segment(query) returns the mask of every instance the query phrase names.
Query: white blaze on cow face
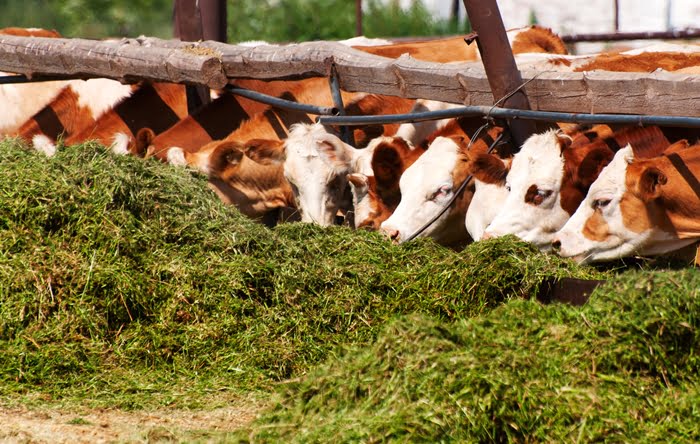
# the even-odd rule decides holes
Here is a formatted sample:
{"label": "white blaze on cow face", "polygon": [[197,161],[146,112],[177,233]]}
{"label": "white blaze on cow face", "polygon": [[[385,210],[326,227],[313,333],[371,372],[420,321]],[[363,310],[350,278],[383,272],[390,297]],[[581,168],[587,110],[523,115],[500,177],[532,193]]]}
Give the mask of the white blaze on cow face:
{"label": "white blaze on cow face", "polygon": [[[400,179],[401,201],[391,217],[381,224],[381,231],[398,242],[403,242],[416,232],[438,213],[451,199],[455,190],[460,184],[454,181],[454,172],[461,157],[459,147],[455,141],[449,138],[437,137],[426,152],[404,171]],[[454,235],[449,224],[451,218],[450,211],[446,211],[443,215],[421,233],[420,237],[431,237],[440,242],[449,242]],[[454,227],[459,233],[466,232],[463,222],[459,222],[460,227]]]}
{"label": "white blaze on cow face", "polygon": [[560,201],[560,193],[564,172],[564,164],[559,137],[563,137],[555,129],[544,133],[534,135],[527,139],[520,150],[513,158],[511,168],[506,179],[506,187],[509,193],[500,211],[486,230],[485,237],[495,237],[512,234],[545,250],[550,248],[554,233],[563,226],[570,216],[562,207]]}
{"label": "white blaze on cow face", "polygon": [[625,227],[622,217],[621,201],[626,191],[626,175],[627,167],[634,157],[632,149],[629,145],[616,153],[611,163],[605,167],[591,186],[585,198],[570,219],[555,236],[554,246],[562,257],[571,257],[582,263],[616,258],[633,253],[651,232],[633,233]]}
{"label": "white blaze on cow face", "polygon": [[363,164],[367,164],[365,150],[358,150],[346,144],[336,136],[327,132],[321,124],[297,124],[292,126],[285,143],[286,157],[284,164],[284,176],[291,184],[303,222],[316,223],[323,226],[333,225],[338,210],[349,205],[349,196],[346,192],[348,185],[347,175],[354,172],[370,173],[359,166]]}
{"label": "white blaze on cow face", "polygon": [[637,184],[629,178],[628,170],[635,158],[630,144],[616,153],[612,162],[604,168],[591,186],[586,197],[571,218],[556,235],[553,242],[554,247],[562,257],[569,257],[581,263],[610,260],[636,254],[660,254],[680,248],[696,240],[687,239],[679,240],[669,232],[664,231],[652,220],[654,211],[636,191],[629,189],[630,185],[634,188]]}

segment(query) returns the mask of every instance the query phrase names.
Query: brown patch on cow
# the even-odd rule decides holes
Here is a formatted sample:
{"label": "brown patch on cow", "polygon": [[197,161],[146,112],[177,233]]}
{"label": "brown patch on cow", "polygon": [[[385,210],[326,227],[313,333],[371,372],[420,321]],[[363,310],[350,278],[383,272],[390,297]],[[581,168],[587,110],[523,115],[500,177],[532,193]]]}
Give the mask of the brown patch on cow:
{"label": "brown patch on cow", "polygon": [[408,54],[413,58],[419,60],[442,63],[460,61],[474,61],[478,59],[476,45],[467,45],[463,37],[459,36],[423,41],[417,41],[374,46],[354,46],[353,48],[372,54],[390,58],[397,58],[404,54]]}
{"label": "brown patch on cow", "polygon": [[55,38],[59,38],[62,36],[55,30],[51,30],[36,28],[30,28],[12,27],[8,27],[0,29],[0,34],[5,35],[11,35],[23,37],[36,37]]}
{"label": "brown patch on cow", "polygon": [[18,131],[18,135],[24,139],[29,141],[34,135],[43,134],[54,140],[60,135],[68,137],[72,135],[80,128],[84,125],[94,124],[95,121],[90,110],[79,105],[79,96],[71,86],[67,86],[45,107],[34,116],[23,124]]}
{"label": "brown patch on cow", "polygon": [[593,60],[575,69],[574,72],[579,72],[595,70],[600,70],[622,72],[652,72],[660,68],[669,71],[675,71],[681,69],[700,65],[700,54],[696,53],[664,52],[649,52],[636,55],[614,54],[602,54],[598,56]]}
{"label": "brown patch on cow", "polygon": [[469,157],[471,161],[470,170],[473,176],[478,180],[485,183],[504,186],[509,169],[509,165],[497,155],[484,153],[470,153]]}
{"label": "brown patch on cow", "polygon": [[605,219],[601,214],[600,210],[596,210],[591,217],[588,218],[583,228],[583,236],[592,241],[597,242],[601,242],[607,239],[609,235],[609,227]]}
{"label": "brown patch on cow", "polygon": [[[415,103],[415,99],[407,99],[399,97],[374,94],[368,94],[352,101],[345,106],[345,113],[352,116],[363,115],[371,115],[402,114],[410,112]],[[393,136],[401,125],[397,123],[381,125],[382,124],[354,126],[353,132],[355,147],[360,148],[367,146],[371,140],[381,136]]]}
{"label": "brown patch on cow", "polygon": [[549,28],[533,25],[528,30],[521,32],[515,36],[512,45],[513,54],[537,52],[535,53],[568,54],[568,51],[562,39]]}

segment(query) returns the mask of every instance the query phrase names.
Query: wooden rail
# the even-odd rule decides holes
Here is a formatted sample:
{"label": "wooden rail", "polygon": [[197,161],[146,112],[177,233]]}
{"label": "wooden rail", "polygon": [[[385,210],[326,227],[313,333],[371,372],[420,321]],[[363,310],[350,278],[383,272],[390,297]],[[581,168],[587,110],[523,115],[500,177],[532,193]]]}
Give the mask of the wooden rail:
{"label": "wooden rail", "polygon": [[[493,97],[481,62],[446,64],[422,62],[405,55],[394,60],[365,53],[334,42],[312,42],[280,46],[243,47],[208,41],[195,43],[149,38],[102,41],[79,39],[59,39],[0,36],[0,70],[33,76],[52,75],[67,75],[79,77],[106,77],[128,82],[147,80],[206,85],[217,90],[235,78],[290,79],[328,75],[331,65],[335,65],[341,88],[347,91],[360,91],[414,98],[425,98],[468,105],[492,105]],[[652,114],[700,117],[700,75],[667,73],[569,72],[537,72],[522,68],[523,81],[534,79],[525,86],[532,110],[592,113]]]}

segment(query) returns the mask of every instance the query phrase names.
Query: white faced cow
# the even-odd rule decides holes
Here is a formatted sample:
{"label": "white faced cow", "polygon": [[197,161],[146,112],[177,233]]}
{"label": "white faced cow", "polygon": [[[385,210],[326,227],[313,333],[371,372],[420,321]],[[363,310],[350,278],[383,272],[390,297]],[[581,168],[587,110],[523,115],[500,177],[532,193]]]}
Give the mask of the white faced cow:
{"label": "white faced cow", "polygon": [[[464,153],[466,142],[464,138],[437,137],[426,152],[404,171],[400,179],[401,201],[392,215],[381,224],[381,231],[397,242],[403,242],[407,240],[447,205],[457,189],[468,175],[467,158]],[[473,193],[473,189],[465,189],[449,209],[418,235],[422,237],[430,237],[444,245],[456,246],[468,242],[469,238],[464,225],[465,214]]]}
{"label": "white faced cow", "polygon": [[638,159],[631,145],[621,149],[592,185],[585,199],[575,213],[555,237],[553,245],[561,256],[570,257],[581,263],[610,260],[635,254],[646,255],[655,255],[677,250],[698,241],[700,236],[700,146],[689,147],[682,141],[670,146],[662,156],[645,159]]}
{"label": "white faced cow", "polygon": [[284,164],[284,175],[291,184],[303,222],[311,222],[326,226],[332,225],[339,210],[349,208],[352,197],[349,192],[347,175],[356,172],[372,175],[370,164],[371,154],[371,147],[359,150],[345,143],[336,136],[328,132],[325,127],[319,124],[295,124],[291,128],[289,135],[285,142],[286,158]]}

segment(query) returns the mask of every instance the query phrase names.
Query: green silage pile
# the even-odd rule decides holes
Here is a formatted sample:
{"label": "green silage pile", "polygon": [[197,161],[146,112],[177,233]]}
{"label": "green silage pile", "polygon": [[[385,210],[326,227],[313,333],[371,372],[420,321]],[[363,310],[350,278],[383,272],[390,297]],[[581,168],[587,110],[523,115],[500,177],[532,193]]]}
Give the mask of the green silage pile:
{"label": "green silage pile", "polygon": [[554,441],[629,436],[661,436],[673,426],[681,438],[694,435],[698,415],[695,347],[698,327],[695,291],[700,281],[693,270],[656,274],[627,272],[615,277],[584,309],[528,301],[550,277],[603,278],[614,274],[577,266],[508,238],[474,244],[458,254],[425,239],[396,247],[375,233],[288,223],[271,230],[240,215],[234,208],[222,204],[200,176],[156,162],[108,154],[103,147],[89,144],[61,149],[51,160],[10,142],[1,142],[0,155],[0,396],[11,402],[79,402],[108,407],[212,407],[252,393],[277,402],[237,440],[322,441],[336,435],[340,441],[419,440],[497,441],[505,439]]}
{"label": "green silage pile", "polygon": [[300,380],[285,384],[278,404],[239,437],[242,442],[326,442],[329,435],[337,442],[696,442],[700,441],[700,332],[700,274],[694,270],[668,273],[627,273],[598,290],[583,309],[557,304],[546,307],[534,301],[514,300],[478,318],[444,322],[422,315],[411,315],[389,323],[370,347],[353,347],[343,356],[326,364]]}

